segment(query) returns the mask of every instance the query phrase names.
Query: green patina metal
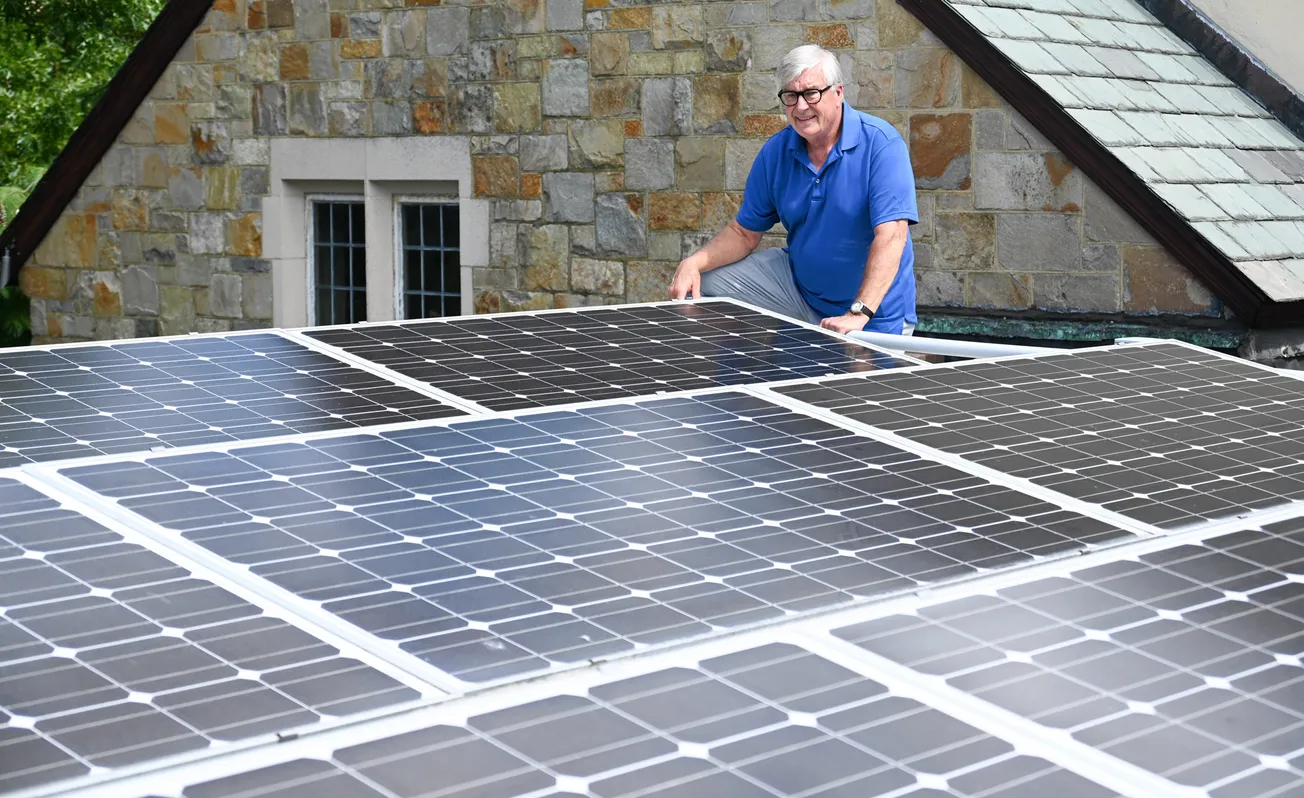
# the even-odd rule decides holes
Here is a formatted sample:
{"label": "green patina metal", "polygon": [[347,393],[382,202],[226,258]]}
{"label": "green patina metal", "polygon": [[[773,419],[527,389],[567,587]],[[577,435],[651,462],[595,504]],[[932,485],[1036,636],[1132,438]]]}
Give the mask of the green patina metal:
{"label": "green patina metal", "polygon": [[1035,341],[1090,344],[1111,343],[1115,338],[1142,337],[1174,339],[1213,349],[1234,350],[1238,348],[1245,334],[1243,330],[1188,328],[1109,321],[1077,321],[1007,318],[920,313],[917,328],[918,333],[942,336],[975,337],[986,339],[1019,339]]}

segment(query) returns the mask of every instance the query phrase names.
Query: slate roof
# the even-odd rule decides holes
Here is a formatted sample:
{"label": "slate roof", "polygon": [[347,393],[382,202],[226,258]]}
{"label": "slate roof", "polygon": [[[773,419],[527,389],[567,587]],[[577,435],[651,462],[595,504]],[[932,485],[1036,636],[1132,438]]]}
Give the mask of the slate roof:
{"label": "slate roof", "polygon": [[1304,300],[1304,143],[1203,57],[1133,0],[943,0],[1060,105],[1080,126],[1104,146],[1274,302]]}

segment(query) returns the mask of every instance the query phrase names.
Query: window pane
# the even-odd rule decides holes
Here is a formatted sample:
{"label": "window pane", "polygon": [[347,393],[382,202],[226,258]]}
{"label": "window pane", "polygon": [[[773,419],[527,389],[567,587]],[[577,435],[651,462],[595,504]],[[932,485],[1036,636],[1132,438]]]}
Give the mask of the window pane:
{"label": "window pane", "polygon": [[459,223],[459,207],[453,203],[440,206],[442,213],[443,247],[456,248],[460,246]]}
{"label": "window pane", "polygon": [[405,292],[418,292],[423,289],[422,270],[422,254],[420,250],[408,249],[403,254],[405,264],[404,273],[404,283],[401,289]]}
{"label": "window pane", "polygon": [[450,296],[443,297],[443,316],[455,316],[460,315],[460,308],[461,302],[460,297]]}
{"label": "window pane", "polygon": [[363,289],[366,285],[366,257],[365,248],[358,246],[350,248],[350,254],[352,262],[352,286]]}
{"label": "window pane", "polygon": [[461,289],[460,279],[461,275],[459,252],[453,251],[444,253],[443,270],[443,279],[444,291],[448,293],[460,293]]}
{"label": "window pane", "polygon": [[330,247],[322,245],[318,245],[314,247],[314,276],[318,285],[330,285],[331,281],[330,262]]}
{"label": "window pane", "polygon": [[343,247],[331,247],[331,259],[332,267],[331,271],[333,288],[345,288],[350,286],[350,279],[348,255],[348,250]]}
{"label": "window pane", "polygon": [[421,245],[420,236],[420,205],[412,204],[401,204],[401,222],[402,226],[401,237],[404,246],[417,246]]}
{"label": "window pane", "polygon": [[313,230],[314,242],[330,242],[330,204],[323,202],[317,202],[313,204],[313,215],[314,221]]}
{"label": "window pane", "polygon": [[438,247],[443,246],[443,236],[440,230],[440,205],[423,205],[422,210],[423,245],[427,247]]}
{"label": "window pane", "polygon": [[349,203],[335,202],[328,205],[331,209],[331,241],[336,243],[350,241]]}
{"label": "window pane", "polygon": [[351,294],[353,301],[352,314],[350,318],[350,322],[355,323],[365,321],[367,317],[366,306],[366,294],[362,291],[353,291]]}
{"label": "window pane", "polygon": [[365,229],[365,216],[363,203],[349,203],[352,214],[351,239],[354,243],[361,244],[365,244],[366,240]]}
{"label": "window pane", "polygon": [[332,293],[332,323],[347,323],[350,321],[349,314],[351,302],[351,292],[344,290],[337,290]]}
{"label": "window pane", "polygon": [[316,303],[314,323],[321,325],[332,324],[332,313],[331,302],[332,292],[327,288],[318,288],[316,292]]}

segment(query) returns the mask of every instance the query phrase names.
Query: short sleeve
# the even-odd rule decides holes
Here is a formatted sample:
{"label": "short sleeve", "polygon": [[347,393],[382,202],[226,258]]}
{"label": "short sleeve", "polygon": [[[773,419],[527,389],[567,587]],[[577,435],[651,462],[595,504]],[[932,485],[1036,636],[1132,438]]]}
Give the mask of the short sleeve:
{"label": "short sleeve", "polygon": [[765,232],[778,223],[779,217],[773,195],[773,181],[770,175],[769,161],[764,147],[753,161],[745,186],[743,199],[736,218],[737,222],[744,228],[754,232]]}
{"label": "short sleeve", "polygon": [[871,228],[887,222],[903,220],[913,223],[918,223],[918,212],[913,171],[904,139],[898,134],[889,135],[876,130],[873,136],[870,169],[869,205]]}

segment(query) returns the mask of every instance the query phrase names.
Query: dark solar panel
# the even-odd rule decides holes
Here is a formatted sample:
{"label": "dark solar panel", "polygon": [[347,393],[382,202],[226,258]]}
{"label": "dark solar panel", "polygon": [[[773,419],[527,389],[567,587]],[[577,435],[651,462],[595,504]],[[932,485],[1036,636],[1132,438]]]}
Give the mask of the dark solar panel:
{"label": "dark solar panel", "polygon": [[172,755],[200,750],[221,742],[267,735],[313,724],[327,716],[344,716],[416,699],[419,693],[226,591],[19,482],[0,477],[0,793]]}
{"label": "dark solar panel", "polygon": [[271,333],[132,342],[103,346],[60,347],[46,350],[13,350],[0,354],[0,468],[35,461],[224,442],[298,433],[463,415],[464,411]]}
{"label": "dark solar panel", "polygon": [[684,639],[854,599],[964,577],[1129,536],[1125,531],[750,396],[724,393],[485,420],[148,459],[144,462],[67,467],[63,473],[136,512],[379,637],[466,681],[491,680],[630,651],[637,645]]}
{"label": "dark solar panel", "polygon": [[361,741],[322,752],[321,759],[298,759],[185,787],[185,798],[328,796],[335,798],[416,798],[420,796],[594,798],[773,798],[777,796],[819,796],[823,798],[1108,798],[1116,793],[1041,758],[1020,754],[1012,744],[913,700],[892,695],[885,686],[789,644],[773,644],[591,687],[583,695],[560,695],[469,718],[464,724],[435,726],[386,737],[381,725]]}
{"label": "dark solar panel", "polygon": [[913,363],[782,319],[730,303],[718,302],[591,309],[533,315],[452,318],[444,320],[305,331],[306,335],[492,410],[508,410],[685,390],[884,369]]}
{"label": "dark solar panel", "polygon": [[999,590],[995,593],[921,608],[915,616],[895,616],[837,630],[834,634],[921,672],[942,676],[953,686],[1051,728],[1068,731],[1074,739],[1183,785],[1200,788],[1213,798],[1243,798],[1299,795],[1304,781],[1304,520],[1293,520],[1186,545]]}
{"label": "dark solar panel", "polygon": [[1165,344],[1126,347],[1036,358],[983,362],[777,388],[779,393],[1109,509],[1141,521],[1170,528],[1304,499],[1304,381],[1187,346]]}

